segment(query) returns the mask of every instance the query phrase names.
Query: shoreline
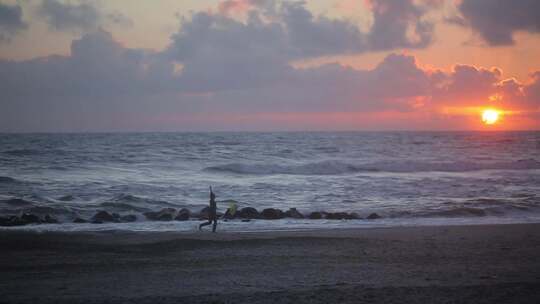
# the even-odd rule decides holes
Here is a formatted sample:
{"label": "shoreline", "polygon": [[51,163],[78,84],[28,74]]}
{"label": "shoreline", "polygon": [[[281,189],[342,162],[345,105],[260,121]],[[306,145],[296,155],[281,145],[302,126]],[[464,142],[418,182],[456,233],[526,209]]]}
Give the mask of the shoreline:
{"label": "shoreline", "polygon": [[538,303],[540,299],[540,224],[507,224],[503,225],[451,226],[344,229],[338,230],[212,233],[208,232],[185,233],[163,232],[48,232],[0,231],[0,270],[3,278],[0,282],[3,297],[0,301],[23,303],[39,302],[44,303],[156,303],[294,303],[357,303],[361,300],[376,303],[434,303],[445,301],[480,303]]}

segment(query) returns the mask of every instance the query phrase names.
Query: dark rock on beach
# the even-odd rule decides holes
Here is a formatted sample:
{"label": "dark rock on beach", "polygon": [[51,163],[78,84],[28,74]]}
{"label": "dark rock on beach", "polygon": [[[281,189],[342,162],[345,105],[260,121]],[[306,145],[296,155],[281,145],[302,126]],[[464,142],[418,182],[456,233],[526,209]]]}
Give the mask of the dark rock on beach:
{"label": "dark rock on beach", "polygon": [[312,212],[311,214],[310,212],[309,219],[322,219],[322,214],[319,212]]}
{"label": "dark rock on beach", "polygon": [[30,224],[38,224],[42,222],[40,218],[36,215],[27,213],[23,213],[20,217],[16,216],[0,217],[0,226],[20,226]]}
{"label": "dark rock on beach", "polygon": [[20,219],[19,217],[15,216],[9,216],[7,217],[0,217],[0,226],[15,226],[24,225],[24,224]]}
{"label": "dark rock on beach", "polygon": [[199,211],[198,216],[199,219],[204,220],[202,219],[207,220],[209,217],[209,207],[207,206],[203,208]]}
{"label": "dark rock on beach", "polygon": [[20,220],[24,222],[26,224],[41,223],[41,219],[37,215],[26,213],[25,213],[21,215]]}
{"label": "dark rock on beach", "polygon": [[87,223],[88,221],[79,217],[78,217],[74,219],[73,222],[74,223]]}
{"label": "dark rock on beach", "polygon": [[95,214],[92,218],[92,222],[95,223],[114,222],[116,221],[115,217],[111,214],[106,211],[99,211],[99,212]]}
{"label": "dark rock on beach", "polygon": [[59,223],[59,221],[55,218],[52,216],[48,214],[46,214],[43,220],[44,223],[54,224],[55,223]]}
{"label": "dark rock on beach", "polygon": [[366,218],[371,220],[374,219],[378,219],[382,217],[376,213],[372,213]]}
{"label": "dark rock on beach", "polygon": [[283,211],[279,209],[271,208],[266,208],[268,209],[264,209],[261,213],[261,217],[264,219],[272,220],[276,219],[280,219],[285,217],[285,215]]}
{"label": "dark rock on beach", "polygon": [[151,220],[160,221],[172,221],[176,216],[176,210],[173,208],[165,208],[157,212],[148,212],[144,213],[144,215],[147,219]]}
{"label": "dark rock on beach", "polygon": [[285,212],[285,216],[287,217],[299,219],[303,219],[304,217],[305,216],[301,213],[295,208],[291,208]]}
{"label": "dark rock on beach", "polygon": [[178,213],[176,217],[175,216],[175,220],[180,221],[185,221],[189,219],[191,215],[191,214],[190,210],[186,209],[187,208],[182,208]]}
{"label": "dark rock on beach", "polygon": [[120,221],[123,222],[135,222],[137,220],[137,216],[133,214],[128,214],[130,215],[125,215],[120,217]]}
{"label": "dark rock on beach", "polygon": [[355,212],[353,212],[349,214],[350,218],[353,219],[361,219],[361,217]]}
{"label": "dark rock on beach", "polygon": [[238,216],[241,218],[248,219],[254,219],[259,218],[259,213],[255,208],[249,207],[244,207],[238,212]]}

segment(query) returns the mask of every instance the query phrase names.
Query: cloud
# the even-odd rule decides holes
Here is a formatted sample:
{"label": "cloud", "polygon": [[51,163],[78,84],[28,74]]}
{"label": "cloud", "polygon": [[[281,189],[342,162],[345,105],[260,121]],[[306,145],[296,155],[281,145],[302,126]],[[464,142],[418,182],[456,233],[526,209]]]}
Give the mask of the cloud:
{"label": "cloud", "polygon": [[39,15],[46,19],[50,27],[57,31],[80,32],[86,32],[93,31],[104,25],[117,25],[125,27],[132,27],[133,21],[121,13],[116,11],[108,13],[103,12],[102,9],[89,2],[71,3],[66,3],[55,0],[43,0],[38,10]]}
{"label": "cloud", "polygon": [[511,1],[503,0],[462,0],[458,7],[459,12],[461,16],[453,17],[454,23],[470,27],[474,31],[480,35],[488,44],[493,46],[510,45],[514,44],[514,34],[517,32],[540,33],[540,1],[534,0],[515,0]]}
{"label": "cloud", "polygon": [[474,66],[458,64],[454,66],[453,70],[448,73],[439,71],[433,74],[433,97],[439,102],[457,105],[465,105],[482,104],[489,100],[489,97],[495,92],[497,85],[501,80],[502,73],[497,67],[490,70],[483,68],[478,68]]}
{"label": "cloud", "polygon": [[[527,82],[504,78],[501,70],[457,64],[451,71],[422,68],[413,56],[391,53],[372,69],[356,69],[335,63],[296,69],[290,62],[301,58],[368,52],[377,49],[404,47],[420,47],[429,40],[411,40],[407,33],[397,29],[396,24],[404,24],[402,19],[388,19],[388,28],[376,26],[377,20],[370,31],[362,32],[347,20],[316,16],[306,9],[302,2],[272,2],[246,0],[250,7],[243,12],[245,18],[231,17],[231,8],[216,12],[198,12],[182,19],[180,28],[171,38],[170,45],[161,52],[126,47],[116,41],[109,32],[99,29],[91,31],[72,41],[70,54],[66,56],[51,56],[19,62],[0,60],[0,90],[2,94],[0,118],[0,130],[80,131],[91,130],[155,130],[164,127],[210,129],[217,125],[222,129],[235,129],[238,119],[244,121],[245,117],[265,117],[279,124],[279,117],[309,119],[331,113],[330,117],[343,117],[334,113],[362,113],[363,117],[385,112],[386,117],[411,115],[416,118],[424,114],[430,119],[436,119],[440,108],[446,106],[485,106],[494,94],[502,96],[495,103],[502,107],[513,107],[528,111],[537,111],[540,92],[540,72],[534,73]],[[375,16],[383,19],[404,14],[409,25],[421,21],[421,13],[407,1],[371,1],[372,5],[377,5]],[[374,33],[402,38],[394,43],[374,42]],[[393,5],[403,5],[403,11],[395,12]],[[349,122],[355,116],[347,115]]]}
{"label": "cloud", "polygon": [[369,34],[369,41],[372,50],[385,50],[399,48],[423,48],[431,44],[434,27],[432,23],[421,19],[427,10],[427,6],[421,6],[416,4],[410,0],[371,0],[369,2],[374,15],[374,22]]}
{"label": "cloud", "polygon": [[0,43],[5,42],[9,42],[12,38],[15,35],[19,32],[26,29],[28,27],[26,23],[22,20],[23,13],[22,8],[18,5],[11,5],[5,4],[0,2]]}
{"label": "cloud", "polygon": [[[368,32],[362,32],[357,25],[346,19],[333,19],[323,16],[316,16],[306,8],[304,2],[290,2],[243,0],[221,2],[218,13],[198,12],[182,19],[179,31],[172,36],[171,43],[166,52],[169,57],[182,65],[182,84],[184,89],[200,92],[216,90],[235,90],[245,88],[261,87],[277,81],[288,81],[293,74],[290,62],[299,59],[314,57],[361,53],[398,48],[415,48],[427,46],[431,40],[431,30],[427,24],[420,20],[426,10],[408,0],[392,1],[371,1],[376,10],[374,27]],[[420,36],[419,40],[410,40],[406,31],[411,24]],[[231,17],[230,12],[239,10],[245,13],[245,21]],[[387,21],[391,23],[386,27],[381,24]]]}
{"label": "cloud", "polygon": [[39,9],[39,13],[46,18],[51,28],[60,31],[86,31],[95,29],[99,26],[100,12],[93,5],[86,3],[73,4],[65,3],[55,0],[43,0],[43,1]]}
{"label": "cloud", "polygon": [[[234,127],[236,123],[233,118],[260,117],[279,120],[279,116],[308,118],[321,117],[323,113],[407,113],[414,116],[424,112],[435,113],[443,106],[486,106],[491,95],[498,94],[502,96],[497,105],[504,108],[512,107],[524,110],[538,110],[538,98],[540,94],[540,72],[532,74],[529,82],[521,83],[514,79],[504,79],[500,70],[479,68],[467,65],[456,65],[452,71],[431,70],[420,67],[413,56],[394,54],[389,55],[373,69],[365,70],[351,68],[336,63],[306,68],[295,68],[281,61],[271,62],[251,61],[255,56],[242,63],[241,58],[235,59],[232,52],[225,55],[226,62],[220,63],[218,58],[209,64],[197,63],[197,53],[184,52],[186,66],[179,72],[167,53],[127,48],[115,41],[109,32],[98,30],[73,41],[70,56],[51,56],[20,62],[0,61],[0,89],[3,93],[0,130],[77,130],[136,129],[159,128],[172,123],[188,128],[197,116],[196,127],[204,128],[205,116],[209,127],[221,116],[220,128]],[[260,73],[255,75],[246,73],[261,68]],[[197,72],[189,64],[206,69]]]}
{"label": "cloud", "polygon": [[[412,0],[389,1],[385,0],[373,0],[370,5],[374,10],[374,24],[369,32],[362,32],[356,24],[346,19],[333,19],[323,16],[316,16],[306,8],[304,1],[292,2],[243,0],[221,2],[217,15],[207,12],[198,12],[189,17],[182,19],[180,30],[173,37],[173,44],[170,48],[172,52],[177,54],[179,60],[183,60],[188,52],[202,49],[208,51],[211,46],[216,52],[227,51],[234,49],[235,53],[250,53],[256,49],[266,55],[272,53],[286,61],[300,58],[359,53],[400,48],[418,48],[425,47],[431,42],[432,24],[420,20],[426,11],[425,7],[414,4]],[[239,10],[245,12],[247,16],[245,23],[233,18],[228,13]],[[412,37],[407,31],[412,27]]]}

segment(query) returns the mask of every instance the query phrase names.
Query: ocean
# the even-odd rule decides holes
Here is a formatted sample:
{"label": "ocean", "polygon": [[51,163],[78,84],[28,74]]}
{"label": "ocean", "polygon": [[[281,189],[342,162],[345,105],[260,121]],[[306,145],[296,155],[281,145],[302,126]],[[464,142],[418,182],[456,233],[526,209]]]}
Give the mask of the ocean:
{"label": "ocean", "polygon": [[[55,216],[60,224],[34,224],[0,229],[21,229],[42,231],[115,230],[150,231],[187,231],[195,229],[199,220],[162,222],[146,220],[142,213],[167,208],[188,208],[195,213],[208,204],[208,187],[212,186],[217,196],[218,211],[225,212],[231,199],[240,207],[296,209],[306,215],[314,211],[337,212],[354,212],[363,218],[372,213],[380,215],[381,219],[328,220],[292,219],[243,221],[238,220],[220,221],[218,230],[235,231],[436,225],[527,223],[540,221],[540,132],[322,132],[240,133],[217,132],[211,133],[14,134],[0,134],[0,217],[28,213]],[[138,217],[133,223],[77,224],[72,221],[77,217],[89,219],[100,210]]]}

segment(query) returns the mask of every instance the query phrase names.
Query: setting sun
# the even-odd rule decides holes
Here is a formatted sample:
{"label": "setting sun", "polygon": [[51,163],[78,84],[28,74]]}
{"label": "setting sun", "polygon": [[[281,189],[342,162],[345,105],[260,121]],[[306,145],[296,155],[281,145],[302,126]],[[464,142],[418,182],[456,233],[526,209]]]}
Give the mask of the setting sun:
{"label": "setting sun", "polygon": [[493,109],[487,109],[482,112],[482,120],[485,124],[490,125],[495,124],[499,119],[500,113],[501,112]]}

